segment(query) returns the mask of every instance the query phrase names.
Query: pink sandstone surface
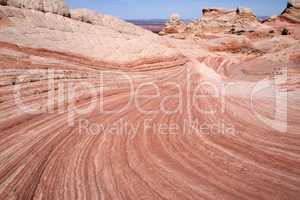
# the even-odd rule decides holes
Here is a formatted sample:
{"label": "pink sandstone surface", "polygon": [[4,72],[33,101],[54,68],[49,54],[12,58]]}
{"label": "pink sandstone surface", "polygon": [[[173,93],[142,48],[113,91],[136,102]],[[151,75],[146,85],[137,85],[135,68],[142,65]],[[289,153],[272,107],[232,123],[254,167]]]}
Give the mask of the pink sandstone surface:
{"label": "pink sandstone surface", "polygon": [[[100,14],[86,9],[70,10],[70,16],[66,17],[52,9],[48,12],[35,7],[26,6],[22,9],[10,6],[9,2],[18,2],[7,0],[0,7],[0,200],[19,199],[88,199],[134,200],[139,199],[189,200],[202,199],[258,199],[297,200],[300,195],[300,94],[300,35],[297,11],[285,11],[282,16],[262,22],[256,20],[255,15],[247,9],[234,10],[206,9],[202,20],[186,25],[181,23],[177,16],[173,16],[169,27],[176,26],[170,34],[166,30],[162,37],[111,16]],[[108,110],[124,108],[131,96],[131,89],[142,94],[139,106],[132,104],[116,113],[102,112],[95,108],[87,112],[82,112],[101,97],[102,108]],[[126,131],[122,134],[111,134],[109,129],[95,126],[109,127],[121,119],[132,125],[138,125],[134,131]],[[185,122],[196,122],[206,124],[203,134],[191,133],[185,129]],[[16,101],[16,88],[20,88],[21,101],[26,107],[36,110],[34,114],[22,111]],[[171,134],[162,134],[157,125],[179,125]],[[220,131],[220,127],[206,127],[221,123],[225,128],[230,125],[230,135]],[[298,9],[299,1],[291,1],[287,9]],[[34,75],[28,75],[32,69],[42,71]],[[287,103],[285,109],[273,110],[283,104]],[[281,35],[284,28],[290,32],[286,35]],[[266,85],[262,90],[256,91],[257,87]],[[69,92],[76,88],[76,96]],[[150,119],[152,126],[144,123]],[[277,127],[285,122],[287,127]],[[50,95],[54,102],[48,102]],[[61,85],[71,87],[62,89]],[[174,31],[179,25],[180,31]],[[62,106],[67,109],[58,110]],[[225,20],[224,26],[219,25]]]}

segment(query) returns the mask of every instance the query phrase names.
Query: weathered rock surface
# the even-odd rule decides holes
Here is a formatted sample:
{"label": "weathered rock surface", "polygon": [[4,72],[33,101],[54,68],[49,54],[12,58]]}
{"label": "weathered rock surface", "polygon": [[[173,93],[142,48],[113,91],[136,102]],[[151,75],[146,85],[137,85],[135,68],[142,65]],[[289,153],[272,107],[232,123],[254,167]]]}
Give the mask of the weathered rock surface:
{"label": "weathered rock surface", "polygon": [[287,7],[282,14],[281,17],[283,17],[291,21],[296,23],[300,23],[300,0],[290,0],[288,1],[288,5]]}
{"label": "weathered rock surface", "polygon": [[1,0],[0,3],[0,5],[17,7],[18,8],[24,8],[36,10],[44,12],[48,12],[65,16],[69,16],[70,15],[69,8],[65,5],[64,0]]}
{"label": "weathered rock surface", "polygon": [[256,18],[255,14],[250,10],[245,8],[239,8],[235,10],[212,9],[204,9],[203,11],[203,15],[196,25],[197,29],[202,29],[201,31],[213,32],[215,33],[219,32],[240,31],[249,31],[257,29],[260,24],[260,23]]}
{"label": "weathered rock surface", "polygon": [[2,5],[6,6],[7,4],[7,0],[0,0],[0,5]]}
{"label": "weathered rock surface", "polygon": [[[102,22],[102,26],[85,23],[61,16],[48,13],[36,12],[32,12],[28,10],[1,6],[0,9],[0,16],[3,16],[2,19],[7,21],[6,25],[0,29],[0,41],[4,41],[27,47],[53,50],[51,51],[67,52],[81,55],[107,62],[118,63],[134,62],[145,59],[164,59],[168,58],[173,59],[178,55],[174,49],[169,48],[163,44],[162,39],[158,36],[150,32],[112,17],[104,16]],[[95,23],[99,22],[96,20]],[[102,19],[101,17],[97,19]]]}
{"label": "weathered rock surface", "polygon": [[183,33],[185,31],[186,27],[186,26],[178,14],[172,14],[169,20],[166,24],[165,28],[158,34],[163,35],[172,34]]}
{"label": "weathered rock surface", "polygon": [[86,9],[73,9],[75,10],[71,10],[71,17],[72,19],[84,22],[95,25],[101,26],[112,29],[121,33],[144,35],[148,32],[141,28],[130,23],[128,23],[116,17],[111,16],[102,14],[92,10]]}
{"label": "weathered rock surface", "polygon": [[185,36],[190,35],[206,37],[210,37],[209,34],[220,35],[225,34],[229,34],[242,35],[246,33],[252,33],[259,30],[261,36],[265,35],[269,32],[271,28],[263,24],[257,19],[255,15],[250,9],[244,8],[239,8],[235,10],[228,10],[216,8],[211,8],[207,9],[203,9],[203,13],[202,17],[198,20],[190,23],[186,25],[182,25],[178,22],[173,23],[169,22],[161,33],[161,35],[176,34],[178,33]]}
{"label": "weathered rock surface", "polygon": [[288,7],[293,7],[299,9],[300,9],[300,1],[298,0],[288,0]]}
{"label": "weathered rock surface", "polygon": [[[214,33],[205,34],[201,31],[197,37],[183,33],[184,39],[177,33],[171,37],[160,37],[149,32],[143,33],[122,21],[110,23],[110,17],[104,19],[93,13],[75,15],[77,20],[53,14],[9,7],[0,7],[0,200],[60,199],[155,200],[180,200],[217,199],[297,200],[300,194],[300,95],[300,41],[292,35],[278,36],[276,25],[264,25],[274,28],[275,32],[263,37],[256,29],[255,35]],[[291,30],[290,21],[279,21]],[[230,11],[226,16],[236,16]],[[227,25],[219,30],[229,30]],[[249,19],[253,14],[246,12]],[[218,16],[221,11],[213,11]]]}
{"label": "weathered rock surface", "polygon": [[300,22],[300,11],[299,0],[289,0],[286,9],[284,10],[280,16],[274,16],[269,19],[265,20],[263,23],[266,25],[270,26],[280,34],[285,35],[290,35],[294,38],[298,40],[300,39],[300,30],[299,26]]}

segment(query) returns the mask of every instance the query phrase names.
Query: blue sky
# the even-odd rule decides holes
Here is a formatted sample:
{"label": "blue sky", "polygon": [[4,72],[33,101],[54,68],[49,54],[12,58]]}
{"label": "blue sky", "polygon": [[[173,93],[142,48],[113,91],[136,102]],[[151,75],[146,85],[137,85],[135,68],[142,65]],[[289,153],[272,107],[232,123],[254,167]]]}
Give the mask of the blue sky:
{"label": "blue sky", "polygon": [[287,4],[287,0],[64,0],[72,8],[88,8],[93,9],[99,12],[112,15],[117,16],[124,19],[155,19],[159,18],[161,19],[168,18],[172,13],[176,13],[180,14],[182,18],[196,18],[200,16],[202,8],[210,7],[214,7],[235,8],[238,6],[251,8],[258,16],[265,16],[278,15],[285,8]]}

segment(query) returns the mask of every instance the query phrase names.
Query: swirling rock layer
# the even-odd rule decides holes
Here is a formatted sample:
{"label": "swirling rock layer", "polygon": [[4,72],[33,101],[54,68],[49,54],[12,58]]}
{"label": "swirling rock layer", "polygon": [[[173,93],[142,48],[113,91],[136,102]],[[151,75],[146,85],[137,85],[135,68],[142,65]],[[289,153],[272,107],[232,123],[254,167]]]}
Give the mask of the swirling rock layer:
{"label": "swirling rock layer", "polygon": [[[226,46],[218,34],[209,39],[183,40],[159,37],[148,32],[141,36],[138,31],[122,32],[100,25],[93,25],[55,15],[0,6],[0,181],[0,199],[113,199],[173,199],[183,200],[206,199],[298,199],[300,192],[300,137],[299,60],[299,42],[291,36],[279,40],[270,38],[244,38],[244,43],[230,42]],[[260,84],[273,83],[269,87],[256,91],[260,79],[266,79]],[[287,100],[287,108],[276,110],[277,117],[273,115],[276,105],[285,105]],[[20,100],[25,108],[36,111],[28,113],[20,108]],[[288,125],[286,130],[279,129],[276,124]],[[127,104],[133,94],[141,96]],[[98,102],[95,107],[89,108],[94,102]],[[120,110],[114,113],[108,112],[113,110]],[[228,51],[234,45],[234,51]],[[274,70],[266,70],[271,66]]]}

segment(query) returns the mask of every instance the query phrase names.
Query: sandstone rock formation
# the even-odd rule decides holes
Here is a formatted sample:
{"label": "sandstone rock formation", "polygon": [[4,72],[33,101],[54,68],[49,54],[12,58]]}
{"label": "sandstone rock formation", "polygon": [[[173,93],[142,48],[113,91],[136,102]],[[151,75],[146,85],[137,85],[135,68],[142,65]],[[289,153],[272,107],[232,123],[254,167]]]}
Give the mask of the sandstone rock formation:
{"label": "sandstone rock formation", "polygon": [[282,17],[283,17],[293,22],[300,23],[300,1],[298,0],[290,0],[288,1],[288,5],[287,7],[284,11],[282,15]]}
{"label": "sandstone rock formation", "polygon": [[239,31],[249,31],[257,29],[257,28],[260,24],[255,15],[251,10],[243,8],[239,8],[235,10],[212,9],[204,9],[203,11],[203,15],[199,21],[197,25],[199,29],[205,29],[209,32],[214,32],[216,33],[222,31],[220,32]]}
{"label": "sandstone rock formation", "polygon": [[[299,121],[300,105],[300,40],[295,37],[295,33],[286,36],[278,35],[276,23],[262,25],[273,28],[275,32],[265,37],[243,34],[219,33],[215,30],[228,31],[232,22],[237,23],[244,30],[255,28],[256,21],[250,21],[250,26],[243,22],[254,18],[249,11],[238,11],[247,17],[242,19],[235,11],[226,12],[210,9],[204,18],[209,19],[216,17],[216,24],[211,25],[207,22],[197,22],[211,28],[211,33],[205,37],[188,37],[184,32],[185,40],[159,36],[132,26],[122,21],[90,11],[72,12],[72,18],[31,10],[0,6],[0,200],[62,199],[155,200],[180,200],[217,199],[297,200],[300,194],[300,125]],[[277,21],[291,30],[296,30],[296,25],[281,19]],[[221,15],[226,17],[226,26],[219,28],[215,25],[222,21]],[[203,34],[204,29],[199,28],[199,35]]]}
{"label": "sandstone rock formation", "polygon": [[[177,55],[176,51],[162,44],[162,39],[148,31],[142,29],[131,24],[124,22],[113,17],[105,16],[98,18],[92,23],[103,23],[103,26],[101,26],[85,23],[61,16],[48,13],[36,12],[31,12],[27,10],[10,7],[0,7],[0,16],[7,16],[1,19],[8,21],[7,25],[0,28],[0,41],[4,41],[27,47],[48,49],[54,51],[67,52],[92,57],[101,61],[117,63],[135,62],[146,58],[151,59],[174,59]],[[23,26],[15,26],[19,24]],[[148,48],[144,49],[146,45]]]}
{"label": "sandstone rock formation", "polygon": [[75,10],[71,10],[71,18],[80,21],[88,23],[95,25],[104,26],[102,27],[110,28],[121,33],[127,33],[143,35],[148,34],[146,33],[148,32],[143,29],[133,25],[115,17],[98,13],[95,11],[87,9],[73,9]]}
{"label": "sandstone rock formation", "polygon": [[161,32],[161,35],[175,34],[179,33],[182,35],[191,35],[203,37],[210,37],[209,34],[232,34],[241,35],[245,33],[251,33],[255,31],[259,31],[261,35],[266,35],[266,33],[270,31],[270,27],[264,25],[257,19],[255,15],[250,9],[244,8],[239,8],[235,10],[228,10],[216,8],[211,8],[207,9],[203,9],[203,16],[198,20],[183,26],[174,20],[175,22],[167,24],[163,32]]}
{"label": "sandstone rock formation", "polygon": [[300,19],[300,8],[299,4],[300,4],[298,0],[289,0],[286,9],[284,10],[280,16],[274,16],[264,21],[263,20],[264,25],[267,25],[271,27],[275,30],[280,34],[285,35],[290,35],[297,40],[300,39],[300,31],[299,27]]}
{"label": "sandstone rock formation", "polygon": [[7,6],[6,5],[15,7],[20,8],[24,8],[36,10],[44,12],[48,12],[65,16],[69,16],[70,15],[69,8],[65,5],[64,0],[1,0],[0,2],[0,6],[1,5]]}
{"label": "sandstone rock formation", "polygon": [[162,35],[171,34],[183,33],[185,31],[186,27],[186,26],[178,14],[172,14],[169,20],[166,24],[166,27],[158,34]]}

